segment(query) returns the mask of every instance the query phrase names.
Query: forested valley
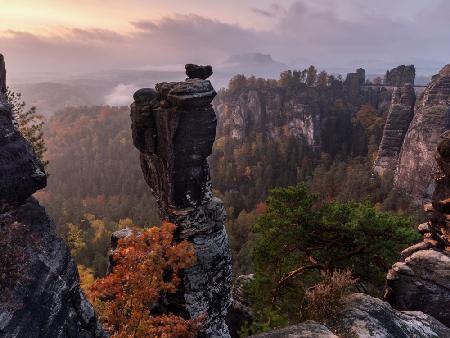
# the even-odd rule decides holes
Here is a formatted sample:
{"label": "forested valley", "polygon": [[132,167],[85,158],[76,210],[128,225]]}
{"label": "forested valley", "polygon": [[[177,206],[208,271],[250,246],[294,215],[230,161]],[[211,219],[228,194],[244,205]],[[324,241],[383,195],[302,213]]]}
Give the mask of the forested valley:
{"label": "forested valley", "polygon": [[[251,273],[258,274],[249,294],[263,295],[263,291],[273,287],[267,278],[275,273],[266,262],[272,260],[275,266],[285,254],[284,248],[298,242],[318,248],[313,257],[325,260],[328,245],[336,245],[335,261],[328,262],[327,271],[352,269],[352,274],[358,277],[363,288],[380,296],[384,274],[397,257],[399,251],[416,240],[412,225],[423,217],[409,197],[393,187],[393,175],[387,172],[382,178],[372,171],[387,115],[387,107],[362,92],[356,99],[350,95],[347,81],[311,67],[302,71],[284,71],[278,80],[260,79],[238,75],[231,80],[228,88],[220,90],[214,102],[218,118],[217,134],[212,155],[209,159],[214,193],[223,200],[227,213],[227,227],[232,253],[234,277]],[[36,194],[58,226],[58,233],[66,240],[77,263],[83,287],[88,290],[97,278],[104,277],[107,272],[111,233],[124,228],[146,228],[160,223],[156,204],[142,176],[138,152],[132,145],[128,107],[89,106],[65,108],[52,116],[43,130],[47,149],[45,156],[49,177],[48,188]],[[315,272],[301,277],[302,288],[290,284],[278,297],[278,310],[267,310],[268,303],[274,305],[273,300],[258,295],[253,301],[259,322],[243,329],[252,332],[310,317],[300,316],[286,304],[288,298],[323,279]],[[243,112],[242,101],[264,97],[267,111],[277,115],[275,119],[253,115],[251,109],[248,116],[236,122],[236,111]],[[291,251],[285,270],[292,268],[311,254]],[[310,220],[306,228],[300,223],[295,234],[288,228],[283,230],[283,222],[298,222],[298,217]],[[350,260],[343,254],[352,247],[358,251],[361,243],[369,249]],[[385,238],[386,225],[398,229],[397,235],[389,239]],[[345,250],[338,249],[344,238],[337,234],[347,232]],[[324,235],[329,244],[325,246],[316,241]],[[374,256],[379,258],[381,264],[368,264]],[[379,246],[369,246],[378,237]],[[289,188],[275,191],[268,195],[273,188]],[[273,230],[280,235],[274,239]],[[303,205],[301,213],[296,208]]]}

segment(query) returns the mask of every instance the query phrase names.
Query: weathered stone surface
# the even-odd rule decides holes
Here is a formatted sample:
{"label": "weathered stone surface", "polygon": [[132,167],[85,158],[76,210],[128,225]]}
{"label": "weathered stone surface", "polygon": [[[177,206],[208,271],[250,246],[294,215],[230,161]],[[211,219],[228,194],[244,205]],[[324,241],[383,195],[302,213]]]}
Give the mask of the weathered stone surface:
{"label": "weathered stone surface", "polygon": [[[55,226],[48,217],[45,211],[30,194],[46,186],[46,177],[42,165],[36,157],[29,143],[14,129],[11,118],[11,108],[6,102],[4,96],[0,96],[0,239],[10,241],[2,244],[2,258],[15,263],[3,272],[0,277],[0,336],[7,338],[36,338],[45,337],[78,338],[102,337],[106,336],[96,318],[95,312],[81,291],[76,266],[65,243],[56,235]],[[3,68],[3,57],[0,61],[0,79],[5,73]],[[11,283],[3,284],[8,279]],[[0,84],[5,81],[2,77]],[[15,234],[10,233],[17,230]]]}
{"label": "weathered stone surface", "polygon": [[293,325],[288,327],[261,334],[250,336],[253,338],[340,338],[332,333],[325,325],[318,323],[314,321],[304,321],[306,322],[297,325]]}
{"label": "weathered stone surface", "polygon": [[388,303],[365,294],[358,293],[349,295],[344,301],[343,308],[327,324],[339,337],[382,338],[406,338],[415,337],[419,338],[444,337],[450,337],[450,329],[445,326],[434,318],[419,311],[407,311],[403,312],[393,309]]}
{"label": "weathered stone surface", "polygon": [[399,163],[395,175],[395,184],[415,198],[418,201],[430,199],[435,186],[432,178],[440,172],[434,159],[434,154],[442,133],[450,128],[450,75],[444,68],[438,75],[434,76],[432,81],[427,87],[416,104],[414,116],[406,134],[399,158]]}
{"label": "weathered stone surface", "polygon": [[77,268],[66,245],[56,234],[54,225],[49,219],[44,209],[36,200],[31,197],[23,204],[6,212],[0,214],[0,237],[14,222],[27,227],[27,231],[21,239],[28,243],[23,253],[26,258],[24,264],[21,268],[22,276],[18,279],[9,299],[0,301],[0,336],[6,338],[39,338],[43,337],[70,338],[106,337],[96,317],[94,310],[85,297],[80,288]]}
{"label": "weathered stone surface", "polygon": [[401,65],[397,67],[386,72],[384,79],[384,85],[389,86],[396,86],[394,87],[403,86],[409,84],[414,85],[415,75],[415,69],[414,65],[410,65],[406,66],[405,65]]}
{"label": "weathered stone surface", "polygon": [[408,248],[402,252],[401,261],[394,264],[388,273],[386,280],[385,298],[396,308],[402,310],[419,310],[431,315],[449,327],[450,325],[450,209],[447,205],[450,200],[450,180],[446,164],[450,162],[450,152],[448,152],[449,138],[449,132],[442,134],[442,139],[437,148],[436,160],[443,171],[443,176],[436,178],[436,188],[433,195],[432,204],[425,207],[429,216],[428,222],[418,225],[418,230],[423,236],[423,241]]}
{"label": "weathered stone surface", "polygon": [[382,140],[379,147],[378,156],[375,162],[374,171],[380,175],[382,175],[387,170],[393,171],[396,169],[398,161],[398,157],[400,153],[404,138],[412,119],[414,115],[415,95],[414,88],[410,84],[400,87],[395,87],[392,95],[392,99],[386,123],[384,127]]}
{"label": "weathered stone surface", "polygon": [[205,80],[210,77],[213,73],[211,65],[203,66],[192,64],[185,64],[186,74],[189,78],[193,79],[195,78]]}
{"label": "weathered stone surface", "polygon": [[438,250],[429,249],[416,251],[402,261],[394,264],[387,276],[386,300],[390,302],[393,307],[402,310],[419,310],[433,316],[449,327],[450,323],[450,253],[446,253]]}
{"label": "weathered stone surface", "polygon": [[[225,320],[227,309],[231,301],[231,259],[227,236],[224,225],[226,215],[222,202],[212,195],[207,158],[211,153],[216,131],[217,119],[210,103],[216,94],[209,81],[196,78],[182,82],[162,83],[156,84],[156,91],[144,89],[137,92],[131,108],[131,115],[134,146],[141,151],[141,166],[146,180],[157,200],[162,218],[178,225],[177,238],[188,239],[194,246],[197,258],[196,264],[184,272],[181,288],[181,297],[170,300],[181,304],[175,304],[178,309],[185,308],[188,317],[195,318],[202,315],[206,316],[200,337],[230,337]],[[186,315],[182,310],[180,315]]]}
{"label": "weathered stone surface", "polygon": [[344,299],[341,309],[331,318],[327,320],[325,325],[312,321],[307,321],[301,324],[253,336],[251,337],[260,338],[308,337],[321,338],[333,338],[337,337],[346,338],[408,338],[412,337],[423,338],[434,338],[450,337],[450,329],[434,318],[419,311],[406,311],[404,312],[393,309],[388,303],[376,298],[374,298],[366,294],[356,293],[348,296]]}

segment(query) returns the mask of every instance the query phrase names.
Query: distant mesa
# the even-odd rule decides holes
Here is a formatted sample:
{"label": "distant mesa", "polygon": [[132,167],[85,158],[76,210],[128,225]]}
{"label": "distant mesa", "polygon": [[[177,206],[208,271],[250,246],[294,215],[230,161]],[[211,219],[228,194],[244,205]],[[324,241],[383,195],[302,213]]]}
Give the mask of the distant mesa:
{"label": "distant mesa", "polygon": [[260,64],[277,63],[272,57],[270,54],[254,53],[247,53],[243,54],[233,55],[226,61],[229,63],[256,63]]}
{"label": "distant mesa", "polygon": [[196,79],[194,78],[205,80],[210,77],[213,73],[211,65],[202,66],[200,65],[190,64],[186,64],[185,67],[186,71],[186,75],[191,79]]}

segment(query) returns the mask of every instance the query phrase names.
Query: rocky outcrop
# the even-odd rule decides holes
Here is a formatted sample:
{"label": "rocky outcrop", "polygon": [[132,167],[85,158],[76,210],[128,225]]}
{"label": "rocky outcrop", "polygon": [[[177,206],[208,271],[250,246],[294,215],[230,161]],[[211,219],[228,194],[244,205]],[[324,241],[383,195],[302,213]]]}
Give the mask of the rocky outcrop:
{"label": "rocky outcrop", "polygon": [[414,116],[405,136],[400,155],[399,160],[394,179],[397,186],[412,196],[416,201],[426,200],[430,199],[434,189],[433,177],[439,172],[436,163],[433,158],[434,153],[442,133],[450,128],[450,64],[441,70],[438,74],[434,76],[431,82],[424,91],[416,104]]}
{"label": "rocky outcrop", "polygon": [[380,144],[377,158],[375,162],[374,171],[381,176],[386,170],[395,171],[398,162],[398,158],[400,153],[404,138],[414,114],[415,94],[413,86],[409,84],[401,87],[395,87],[394,91],[393,91],[391,103],[386,123],[384,127],[382,139]]}
{"label": "rocky outcrop", "polygon": [[237,278],[233,285],[232,292],[232,301],[227,313],[226,322],[229,328],[230,334],[232,338],[240,338],[239,332],[243,325],[250,325],[253,320],[253,314],[250,305],[248,297],[245,291],[246,286],[255,278],[253,274],[248,275],[242,275]]}
{"label": "rocky outcrop", "polygon": [[405,65],[401,65],[391,70],[386,72],[384,79],[384,86],[390,86],[399,87],[408,84],[414,85],[415,77],[415,69],[414,65],[410,65],[406,66]]}
{"label": "rocky outcrop", "polygon": [[355,338],[364,338],[368,337],[375,338],[408,338],[412,337],[423,338],[433,338],[450,337],[450,329],[432,317],[419,311],[406,311],[404,312],[393,309],[388,303],[365,294],[358,293],[347,296],[343,301],[342,307],[331,319],[327,320],[325,325],[312,321],[308,321],[301,324],[278,330],[254,336],[256,338],[272,338],[291,337],[314,338]]}
{"label": "rocky outcrop", "polygon": [[162,218],[177,224],[177,235],[179,239],[187,239],[192,243],[196,251],[197,261],[193,267],[185,271],[178,301],[177,308],[186,310],[179,314],[192,318],[206,315],[200,337],[230,337],[225,320],[227,309],[231,301],[231,259],[227,236],[224,225],[225,219],[225,210],[221,201],[212,195],[207,158],[211,153],[216,131],[216,118],[211,102],[216,93],[208,80],[197,78],[190,78],[183,82],[162,83],[156,84],[156,89],[142,89],[135,93],[131,111],[133,143],[141,153],[141,166],[146,180],[157,200]]}
{"label": "rocky outcrop", "polygon": [[442,139],[437,149],[436,160],[443,173],[436,178],[432,204],[425,205],[425,210],[429,216],[428,222],[419,225],[418,230],[423,236],[423,241],[403,250],[401,261],[394,264],[387,276],[385,298],[396,308],[403,310],[419,310],[431,315],[446,325],[450,327],[450,169],[450,136],[448,132],[442,134]]}
{"label": "rocky outcrop", "polygon": [[[95,312],[81,291],[76,266],[65,243],[56,235],[55,226],[48,217],[44,209],[31,195],[46,185],[46,176],[42,165],[35,155],[30,145],[13,126],[10,106],[6,101],[4,95],[0,95],[0,234],[0,290],[0,336],[5,338],[22,337],[32,338],[45,337],[75,338],[104,337],[104,333],[96,318]],[[4,83],[5,71],[3,67],[3,58],[0,54],[0,84]]]}

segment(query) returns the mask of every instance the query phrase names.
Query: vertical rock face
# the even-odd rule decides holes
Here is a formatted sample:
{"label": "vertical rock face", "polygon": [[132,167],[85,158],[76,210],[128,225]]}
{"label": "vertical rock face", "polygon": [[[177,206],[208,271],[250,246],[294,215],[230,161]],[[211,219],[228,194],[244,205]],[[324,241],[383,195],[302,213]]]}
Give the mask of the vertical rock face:
{"label": "vertical rock face", "polygon": [[441,135],[444,131],[450,128],[450,64],[441,70],[440,73],[434,76],[432,81],[427,87],[416,104],[414,116],[405,136],[395,176],[395,184],[419,201],[423,199],[430,200],[434,187],[433,176],[438,173],[437,166],[433,158],[433,156]]}
{"label": "vertical rock face", "polygon": [[424,235],[423,241],[406,249],[402,253],[402,260],[394,264],[387,277],[385,298],[395,307],[401,310],[419,310],[431,315],[446,325],[450,327],[450,133],[447,132],[443,134],[436,153],[436,160],[442,171],[441,175],[436,179],[436,188],[434,192],[432,204],[426,205],[425,210],[429,216],[429,220],[418,227],[419,232]]}
{"label": "vertical rock face", "polygon": [[406,65],[401,65],[391,70],[386,72],[384,79],[384,85],[388,86],[392,86],[396,87],[401,86],[408,84],[414,85],[415,75],[415,67],[412,65],[404,66]]}
{"label": "vertical rock face", "polygon": [[6,69],[3,55],[1,53],[0,56],[0,95],[4,94],[6,91]]}
{"label": "vertical rock face", "polygon": [[146,180],[157,200],[162,218],[170,221],[178,225],[179,239],[188,239],[194,246],[198,260],[193,267],[185,271],[181,288],[182,296],[178,308],[185,308],[188,316],[192,319],[205,314],[205,319],[201,334],[202,337],[230,337],[225,320],[227,309],[231,301],[231,259],[226,231],[224,225],[226,215],[222,202],[212,195],[207,158],[211,153],[216,131],[216,117],[211,105],[216,93],[208,80],[203,79],[213,71],[207,66],[186,65],[187,73],[191,77],[182,82],[156,84],[156,89],[142,89],[134,94],[135,101],[131,107],[132,131],[134,144],[141,153],[141,166]]}
{"label": "vertical rock face", "polygon": [[399,156],[404,138],[414,114],[415,94],[413,86],[409,84],[401,87],[395,87],[392,96],[391,104],[384,129],[382,139],[379,147],[378,156],[375,163],[374,171],[381,175],[387,170],[394,171],[397,165]]}
{"label": "vertical rock face", "polygon": [[3,59],[0,55],[0,98],[0,263],[0,336],[5,338],[20,337],[84,337],[105,337],[92,308],[81,291],[76,266],[66,245],[56,234],[54,225],[48,217],[45,211],[31,195],[46,185],[46,177],[42,165],[35,155],[30,145],[13,126],[10,106],[6,101],[4,95],[5,72]]}

